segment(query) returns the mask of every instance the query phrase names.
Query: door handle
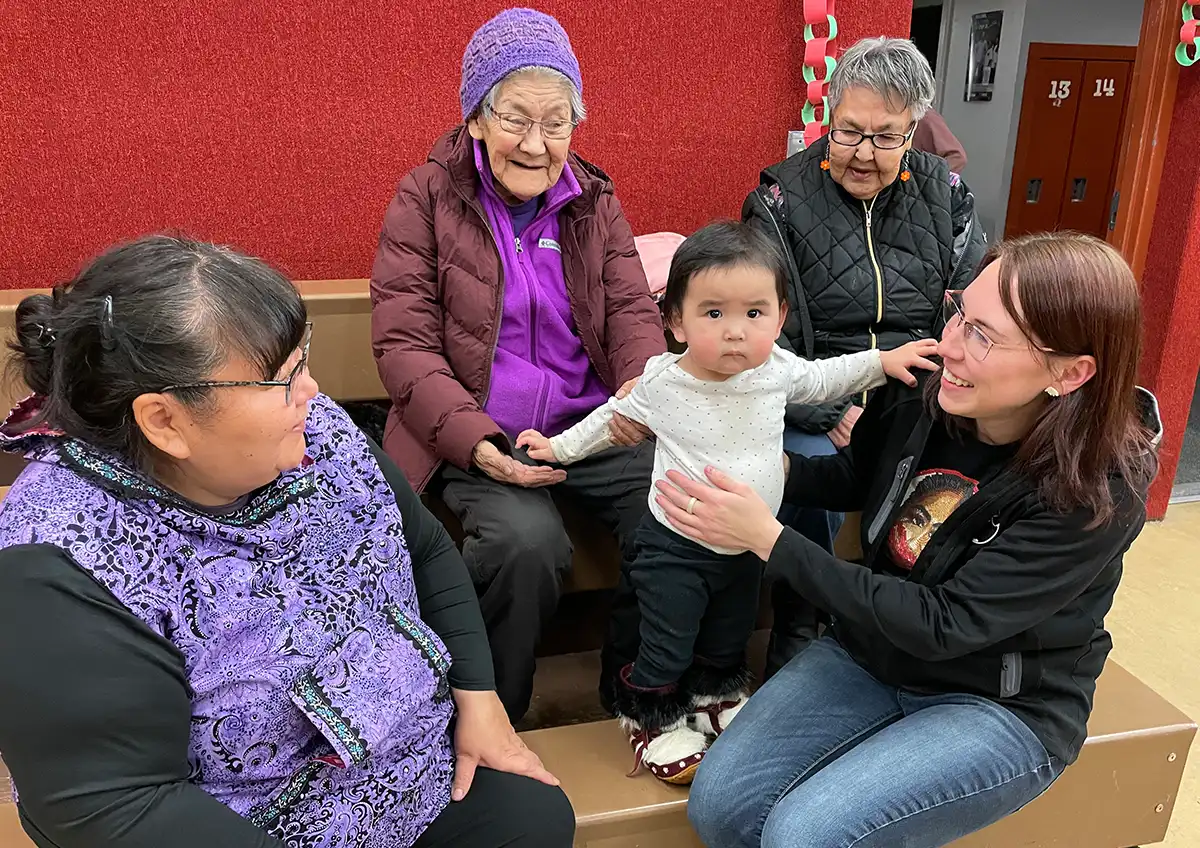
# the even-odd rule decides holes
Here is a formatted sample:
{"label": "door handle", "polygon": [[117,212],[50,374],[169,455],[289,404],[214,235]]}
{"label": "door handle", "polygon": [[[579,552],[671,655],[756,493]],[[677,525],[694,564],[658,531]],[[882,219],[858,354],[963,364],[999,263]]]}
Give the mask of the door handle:
{"label": "door handle", "polygon": [[1113,194],[1110,209],[1110,216],[1108,224],[1109,231],[1115,230],[1118,213],[1120,197],[1120,191],[1116,190]]}

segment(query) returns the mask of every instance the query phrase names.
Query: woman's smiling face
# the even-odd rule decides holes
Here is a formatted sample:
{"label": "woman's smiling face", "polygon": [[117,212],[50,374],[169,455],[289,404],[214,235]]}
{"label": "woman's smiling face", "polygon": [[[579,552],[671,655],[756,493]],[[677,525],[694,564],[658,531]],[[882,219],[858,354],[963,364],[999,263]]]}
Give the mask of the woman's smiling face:
{"label": "woman's smiling face", "polygon": [[482,113],[468,122],[470,135],[484,143],[497,190],[508,203],[515,205],[540,196],[557,183],[567,160],[571,138],[547,139],[540,125],[535,123],[524,135],[509,132],[503,128],[497,114],[516,115],[536,121],[569,121],[573,119],[569,83],[536,71],[518,71],[502,82],[490,114]]}

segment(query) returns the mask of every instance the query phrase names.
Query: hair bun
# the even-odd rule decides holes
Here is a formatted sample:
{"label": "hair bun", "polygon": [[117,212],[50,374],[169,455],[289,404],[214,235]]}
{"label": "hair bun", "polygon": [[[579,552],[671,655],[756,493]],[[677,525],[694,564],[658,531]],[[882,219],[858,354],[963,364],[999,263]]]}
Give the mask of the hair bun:
{"label": "hair bun", "polygon": [[54,302],[50,295],[37,294],[24,298],[17,307],[15,315],[16,339],[10,346],[15,355],[13,361],[21,367],[23,379],[34,392],[45,395],[49,394],[53,378],[53,366],[55,335],[51,320],[54,310]]}

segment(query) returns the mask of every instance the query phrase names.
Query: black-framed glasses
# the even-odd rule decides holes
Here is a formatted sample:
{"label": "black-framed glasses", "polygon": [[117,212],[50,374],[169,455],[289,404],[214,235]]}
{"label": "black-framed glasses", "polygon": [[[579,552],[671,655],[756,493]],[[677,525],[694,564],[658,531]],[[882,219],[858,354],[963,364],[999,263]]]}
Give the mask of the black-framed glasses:
{"label": "black-framed glasses", "polygon": [[313,326],[311,322],[307,322],[300,347],[301,356],[286,378],[281,380],[243,381],[203,381],[194,383],[170,385],[161,389],[161,393],[191,389],[234,387],[285,387],[285,403],[290,405],[291,401],[294,381],[302,374],[307,372],[309,351]]}
{"label": "black-framed glasses", "polygon": [[831,130],[829,134],[831,140],[840,145],[851,147],[856,147],[866,140],[870,140],[874,147],[881,150],[890,150],[899,148],[909,141],[916,129],[918,122],[914,122],[911,128],[906,133],[878,133],[870,134],[855,130],[836,128]]}
{"label": "black-framed glasses", "polygon": [[569,138],[577,126],[577,122],[563,119],[553,119],[538,121],[517,113],[499,112],[492,112],[504,131],[515,135],[524,136],[536,125],[540,126],[543,137],[552,140],[561,140]]}
{"label": "black-framed glasses", "polygon": [[961,326],[964,334],[964,345],[968,353],[978,361],[984,361],[993,348],[1008,349],[1030,349],[1053,355],[1059,355],[1057,351],[1050,348],[1037,346],[1030,343],[1018,344],[1010,344],[996,343],[976,324],[966,319],[962,301],[963,290],[946,290],[943,303],[943,316],[946,329]]}

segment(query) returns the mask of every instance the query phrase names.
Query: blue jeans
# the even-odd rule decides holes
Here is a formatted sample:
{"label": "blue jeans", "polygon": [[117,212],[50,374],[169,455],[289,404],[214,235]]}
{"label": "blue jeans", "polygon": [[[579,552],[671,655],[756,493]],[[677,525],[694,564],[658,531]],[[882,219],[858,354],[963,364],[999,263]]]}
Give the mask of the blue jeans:
{"label": "blue jeans", "polygon": [[[832,553],[834,541],[844,521],[844,514],[811,508],[801,508],[785,503],[779,511],[778,518],[780,522],[795,529],[803,535]],[[837,451],[827,434],[811,434],[789,427],[784,431],[784,447],[787,451],[807,457],[834,455]]]}
{"label": "blue jeans", "polygon": [[924,695],[884,685],[859,666],[831,636],[814,642],[760,689],[706,754],[691,790],[687,815],[708,848],[782,848],[801,845],[829,848],[935,847],[947,844],[1007,816],[1040,795],[1063,770],[1028,727],[1007,709],[985,698],[964,694]]}

